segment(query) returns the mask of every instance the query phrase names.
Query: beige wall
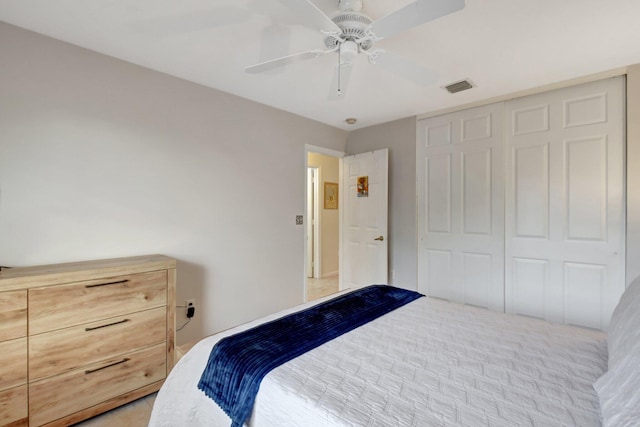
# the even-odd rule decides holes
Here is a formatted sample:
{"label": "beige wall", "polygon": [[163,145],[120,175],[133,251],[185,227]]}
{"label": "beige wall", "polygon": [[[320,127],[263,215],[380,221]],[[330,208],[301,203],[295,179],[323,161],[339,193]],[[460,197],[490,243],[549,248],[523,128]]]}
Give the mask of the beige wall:
{"label": "beige wall", "polygon": [[313,167],[317,167],[319,171],[319,192],[320,240],[321,266],[320,277],[323,278],[338,274],[339,268],[339,209],[324,209],[324,183],[327,182],[339,183],[339,158],[328,156],[317,153],[308,153],[308,166]]}
{"label": "beige wall", "polygon": [[[303,302],[304,270],[304,226],[295,226],[295,216],[304,213],[305,143],[344,152],[347,137],[344,131],[4,24],[0,22],[0,265],[16,266],[124,256],[149,253],[163,253],[178,259],[178,301],[196,298],[196,317],[177,337],[181,343]],[[184,310],[179,310],[178,326],[184,321]]]}

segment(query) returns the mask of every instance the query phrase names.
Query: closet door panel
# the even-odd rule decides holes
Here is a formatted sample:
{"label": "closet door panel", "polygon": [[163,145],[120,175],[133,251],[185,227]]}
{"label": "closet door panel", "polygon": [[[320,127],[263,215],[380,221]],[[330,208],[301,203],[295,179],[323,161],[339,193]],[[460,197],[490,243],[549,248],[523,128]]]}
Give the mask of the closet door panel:
{"label": "closet door panel", "polygon": [[486,307],[491,297],[490,293],[492,278],[492,255],[483,253],[469,253],[467,252],[462,254],[463,267],[462,271],[464,275],[463,281],[464,293],[464,301],[468,304]]}
{"label": "closet door panel", "polygon": [[522,135],[547,131],[549,130],[549,104],[541,104],[518,109],[517,111],[513,111],[513,118],[512,126],[514,135]]}
{"label": "closet door panel", "polygon": [[453,299],[452,269],[453,259],[452,251],[438,250],[427,250],[425,253],[426,270],[428,277],[428,282],[430,285],[430,294],[437,297],[449,300]]}
{"label": "closet door panel", "polygon": [[545,288],[547,287],[549,274],[549,261],[545,260],[526,258],[514,258],[512,261],[512,277],[514,300],[517,305],[515,309],[518,313],[529,316],[544,318],[545,296]]}
{"label": "closet door panel", "polygon": [[513,161],[514,165],[513,172],[514,178],[513,182],[514,212],[514,234],[520,238],[541,239],[548,239],[549,229],[549,148],[547,143],[524,146],[513,149]]}
{"label": "closet door panel", "polygon": [[504,311],[504,195],[502,139],[503,115],[503,104],[499,103],[421,121],[418,125],[417,166],[418,176],[419,258],[419,289],[429,295],[449,300]]}
{"label": "closet door panel", "polygon": [[453,124],[449,121],[444,121],[446,122],[438,124],[429,127],[425,129],[424,140],[425,144],[429,147],[448,145],[452,143],[452,128]]}
{"label": "closet door panel", "polygon": [[564,150],[566,157],[565,177],[566,177],[565,187],[567,191],[565,228],[567,232],[567,240],[584,240],[605,241],[607,228],[607,144],[604,135],[566,141]]}
{"label": "closet door panel", "polygon": [[[505,196],[505,301],[507,311],[560,322],[605,329],[613,309],[624,288],[624,101],[624,79],[619,77],[508,101],[505,109],[509,124],[505,139],[507,155],[506,180],[508,184]],[[543,282],[538,277],[544,273],[531,268],[534,259],[545,266]],[[525,269],[523,260],[530,264]]]}
{"label": "closet door panel", "polygon": [[491,235],[492,198],[491,189],[491,175],[492,170],[491,153],[491,148],[475,152],[471,151],[461,153],[461,166],[462,182],[461,193],[462,204],[461,208],[463,216],[462,222],[463,234],[470,234]]}
{"label": "closet door panel", "polygon": [[564,287],[566,300],[572,303],[566,304],[565,323],[589,327],[598,329],[602,327],[600,321],[603,316],[603,311],[604,307],[601,301],[601,293],[606,287],[606,280],[607,266],[603,265],[580,263],[564,262]]}
{"label": "closet door panel", "polygon": [[451,154],[447,153],[428,157],[426,169],[428,175],[426,200],[428,213],[427,220],[427,230],[430,232],[447,233],[451,232],[452,215],[451,196],[451,181],[452,161]]}

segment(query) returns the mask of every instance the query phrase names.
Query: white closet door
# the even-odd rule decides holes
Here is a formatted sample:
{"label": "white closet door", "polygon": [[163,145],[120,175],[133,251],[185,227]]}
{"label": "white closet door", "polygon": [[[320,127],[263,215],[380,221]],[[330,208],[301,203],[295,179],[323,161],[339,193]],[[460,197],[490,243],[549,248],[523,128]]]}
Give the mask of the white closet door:
{"label": "white closet door", "polygon": [[505,291],[507,311],[542,318],[553,321],[605,329],[613,309],[624,289],[624,134],[624,79],[620,77],[513,100],[506,103],[506,183],[506,234]]}
{"label": "white closet door", "polygon": [[431,296],[503,311],[504,307],[504,190],[503,171],[504,167],[502,130],[504,113],[503,104],[500,103],[419,121],[417,126],[418,222],[418,274],[419,290]]}

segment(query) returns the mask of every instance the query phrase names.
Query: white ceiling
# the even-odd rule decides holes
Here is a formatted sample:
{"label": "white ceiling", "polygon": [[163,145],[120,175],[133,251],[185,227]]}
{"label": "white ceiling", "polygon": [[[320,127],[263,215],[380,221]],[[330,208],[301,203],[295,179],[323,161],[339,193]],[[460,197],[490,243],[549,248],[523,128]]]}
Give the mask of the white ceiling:
{"label": "white ceiling", "polygon": [[[272,58],[307,50],[323,48],[323,36],[303,25],[303,19],[275,0],[0,0],[0,20],[61,40],[281,109],[343,129],[353,129],[463,104],[600,72],[640,62],[640,0],[467,0],[463,10],[377,43],[376,47],[394,53],[400,66],[404,60],[437,74],[437,83],[424,86],[368,62],[362,54],[356,60],[347,94],[340,100],[329,99],[337,55],[327,55],[264,74],[247,74],[244,67]],[[407,0],[364,0],[363,12],[375,20],[411,2]],[[468,77],[477,87],[452,96],[442,86]],[[336,13],[337,0],[314,0],[315,4],[330,17]],[[344,121],[348,117],[358,117],[357,125],[349,126]]]}

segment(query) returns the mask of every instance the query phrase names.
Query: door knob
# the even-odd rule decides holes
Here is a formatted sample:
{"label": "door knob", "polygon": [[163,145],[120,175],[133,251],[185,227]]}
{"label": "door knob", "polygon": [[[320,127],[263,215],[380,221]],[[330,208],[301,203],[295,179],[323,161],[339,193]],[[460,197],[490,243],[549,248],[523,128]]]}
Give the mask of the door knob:
{"label": "door knob", "polygon": [[379,236],[373,240],[380,241],[384,241],[384,237],[382,236]]}

